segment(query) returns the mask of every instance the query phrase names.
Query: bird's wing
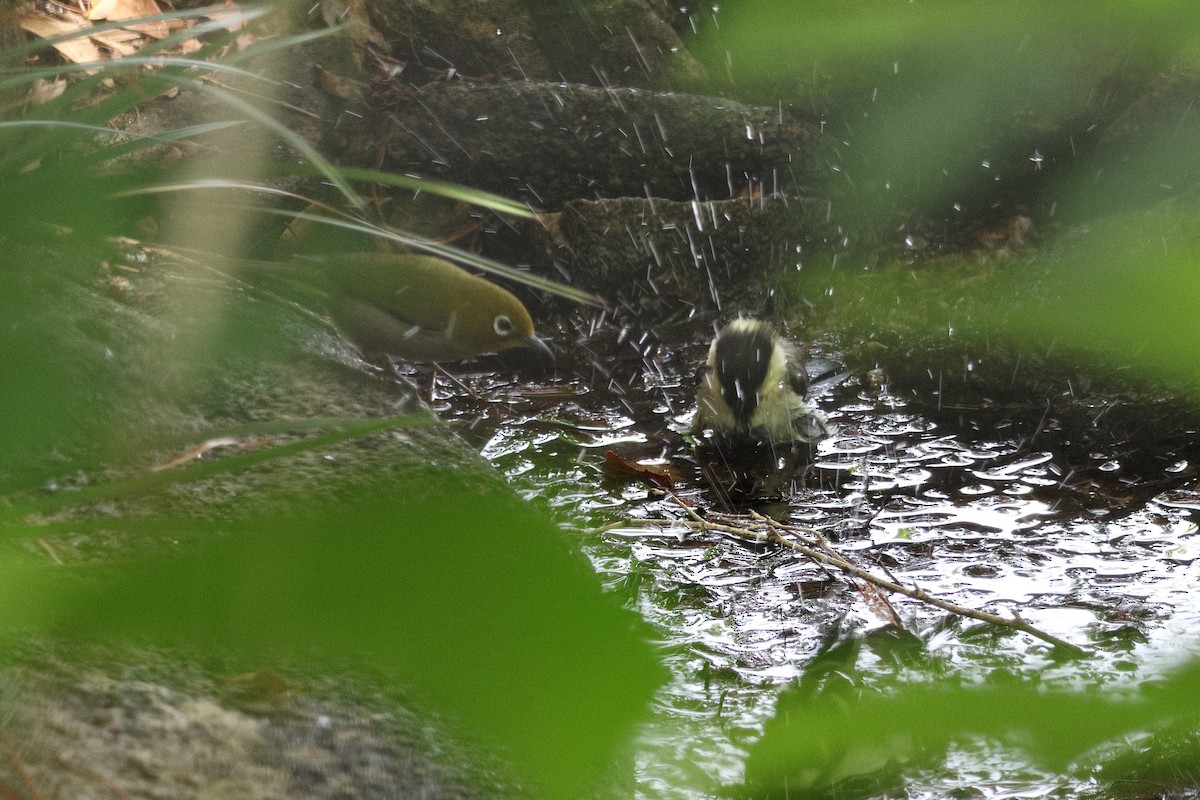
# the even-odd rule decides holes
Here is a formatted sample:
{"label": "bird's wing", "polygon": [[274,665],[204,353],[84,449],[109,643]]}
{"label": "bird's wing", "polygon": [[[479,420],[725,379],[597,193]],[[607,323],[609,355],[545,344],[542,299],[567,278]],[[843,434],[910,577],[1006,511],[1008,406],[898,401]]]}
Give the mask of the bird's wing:
{"label": "bird's wing", "polygon": [[462,301],[462,281],[469,278],[468,274],[446,263],[442,269],[431,268],[423,259],[411,259],[401,263],[392,260],[343,258],[328,267],[328,280],[344,295],[375,307],[396,319],[397,323],[442,335],[455,318],[451,313]]}

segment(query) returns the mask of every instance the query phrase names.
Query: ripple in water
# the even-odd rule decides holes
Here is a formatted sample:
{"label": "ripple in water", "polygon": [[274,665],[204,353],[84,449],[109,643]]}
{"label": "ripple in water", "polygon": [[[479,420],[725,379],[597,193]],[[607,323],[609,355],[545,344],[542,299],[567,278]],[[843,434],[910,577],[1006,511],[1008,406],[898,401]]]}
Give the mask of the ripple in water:
{"label": "ripple in water", "polygon": [[[1097,656],[1084,662],[1059,662],[1045,644],[1021,635],[964,636],[979,626],[949,620],[944,613],[903,597],[890,598],[904,625],[924,640],[924,654],[966,681],[985,680],[995,670],[1082,685],[1116,681],[1136,682],[1178,661],[1181,649],[1195,650],[1200,613],[1194,564],[1200,550],[1195,514],[1200,510],[1200,489],[1173,488],[1138,507],[1090,481],[1123,479],[1121,458],[1097,453],[1086,476],[1052,450],[1030,450],[999,426],[992,442],[967,425],[968,435],[946,430],[890,395],[823,398],[822,406],[840,430],[820,445],[804,479],[789,486],[770,513],[818,530],[860,565],[960,604],[1007,615],[1017,606],[1024,618],[1055,636],[1097,649]],[[789,551],[666,523],[656,528],[629,525],[584,535],[582,546],[605,581],[659,629],[672,680],[658,698],[654,719],[638,743],[638,796],[650,799],[710,797],[742,779],[743,758],[773,713],[779,689],[796,680],[830,634],[856,636],[884,626],[849,580]],[[456,402],[453,421],[516,484],[560,511],[571,524],[598,528],[625,520],[684,518],[679,506],[635,481],[603,471],[602,450],[613,448],[629,459],[652,458],[675,465],[682,476],[676,492],[701,508],[718,505],[683,438],[691,389],[658,367],[640,390],[595,391],[561,397],[503,394],[503,414],[489,410],[486,378],[472,382],[482,406]],[[978,796],[1081,796],[1087,787],[1027,768],[1018,754],[982,745],[954,748],[942,769],[910,775],[909,797],[938,797],[968,789]],[[857,665],[864,686],[923,674],[866,649]],[[1183,473],[1187,461],[1165,463],[1164,474]]]}

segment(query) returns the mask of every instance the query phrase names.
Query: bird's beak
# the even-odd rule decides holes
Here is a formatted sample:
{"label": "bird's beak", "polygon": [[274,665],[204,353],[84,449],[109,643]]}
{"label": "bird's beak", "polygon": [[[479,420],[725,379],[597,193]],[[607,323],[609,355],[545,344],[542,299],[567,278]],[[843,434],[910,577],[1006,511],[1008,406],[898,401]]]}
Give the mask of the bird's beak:
{"label": "bird's beak", "polygon": [[548,344],[534,334],[521,338],[520,342],[521,346],[534,350],[543,355],[553,362],[555,359],[555,354]]}

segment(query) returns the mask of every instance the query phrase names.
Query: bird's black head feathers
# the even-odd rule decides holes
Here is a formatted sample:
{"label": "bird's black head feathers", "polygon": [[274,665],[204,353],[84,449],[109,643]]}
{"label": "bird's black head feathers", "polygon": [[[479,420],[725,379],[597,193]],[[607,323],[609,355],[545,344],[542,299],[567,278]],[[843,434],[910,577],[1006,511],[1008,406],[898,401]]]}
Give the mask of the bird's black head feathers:
{"label": "bird's black head feathers", "polygon": [[739,422],[747,426],[761,398],[760,390],[768,372],[776,343],[773,332],[766,324],[727,329],[718,337],[715,347],[715,371],[723,398]]}

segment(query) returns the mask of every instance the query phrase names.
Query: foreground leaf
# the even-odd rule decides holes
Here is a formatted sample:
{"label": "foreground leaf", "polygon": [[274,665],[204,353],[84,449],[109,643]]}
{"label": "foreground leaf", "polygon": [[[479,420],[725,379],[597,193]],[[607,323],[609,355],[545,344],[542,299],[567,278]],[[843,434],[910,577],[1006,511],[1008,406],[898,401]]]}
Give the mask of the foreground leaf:
{"label": "foreground leaf", "polygon": [[86,582],[47,567],[9,561],[0,568],[0,625],[11,631],[43,626],[74,639],[133,640],[246,654],[270,669],[270,659],[283,656],[343,664],[349,661],[405,686],[411,686],[526,767],[526,774],[555,797],[574,797],[581,787],[602,779],[660,681],[661,672],[635,619],[601,591],[586,564],[565,546],[559,531],[527,506],[510,497],[390,496],[373,487],[288,518],[258,520],[200,551],[173,558],[148,558],[90,573]]}
{"label": "foreground leaf", "polygon": [[1079,690],[1046,688],[1033,682],[983,686],[916,685],[899,687],[885,694],[864,693],[853,698],[841,691],[798,692],[782,697],[777,715],[752,751],[747,767],[747,781],[754,797],[854,796],[838,785],[879,786],[870,779],[918,759],[938,758],[951,743],[966,744],[981,738],[1020,746],[1035,764],[1061,771],[1102,745],[1114,743],[1124,737],[1172,724],[1196,724],[1200,719],[1194,700],[1200,688],[1200,664],[1193,663],[1142,692],[1136,687]]}

